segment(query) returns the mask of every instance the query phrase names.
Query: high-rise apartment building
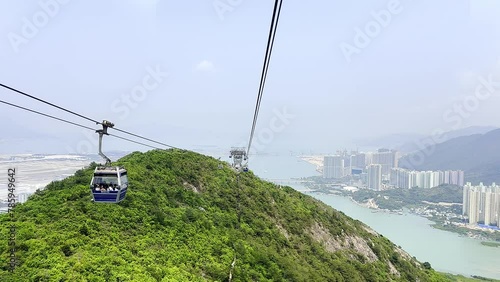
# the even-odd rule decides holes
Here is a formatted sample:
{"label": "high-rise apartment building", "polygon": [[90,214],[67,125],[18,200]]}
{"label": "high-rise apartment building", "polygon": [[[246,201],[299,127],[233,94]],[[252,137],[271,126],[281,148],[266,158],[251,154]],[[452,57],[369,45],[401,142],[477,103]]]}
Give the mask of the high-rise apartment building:
{"label": "high-rise apartment building", "polygon": [[500,228],[500,187],[494,183],[490,186],[485,186],[481,183],[477,186],[472,186],[471,183],[467,183],[463,189],[463,215],[468,216],[470,225],[474,225],[479,223],[487,225],[494,225]]}
{"label": "high-rise apartment building", "polygon": [[323,178],[331,179],[335,179],[342,178],[345,174],[344,161],[344,157],[342,156],[337,155],[333,156],[325,156],[324,158],[323,171]]}
{"label": "high-rise apartment building", "polygon": [[[392,168],[391,171],[390,184],[398,188],[411,188],[415,187],[424,188],[430,188],[438,186],[442,184],[453,184],[463,186],[463,171],[449,171],[445,172],[441,171],[410,171],[405,169],[399,168]],[[450,175],[457,175],[457,181],[450,181]],[[448,175],[448,181],[446,182],[445,174]]]}
{"label": "high-rise apartment building", "polygon": [[409,174],[407,170],[400,168],[393,168],[392,170],[391,168],[390,179],[390,184],[395,187],[400,188],[412,188],[410,185],[411,181],[410,172]]}
{"label": "high-rise apartment building", "polygon": [[364,153],[353,152],[353,153],[350,157],[350,165],[351,169],[365,169],[367,164],[366,161],[366,154]]}
{"label": "high-rise apartment building", "polygon": [[465,186],[463,188],[463,199],[462,214],[464,215],[468,213],[469,209],[470,201],[470,197],[469,188]]}
{"label": "high-rise apartment building", "polygon": [[380,149],[375,153],[373,153],[372,157],[371,164],[377,164],[381,165],[382,171],[382,175],[389,175],[392,168],[397,168],[398,166],[398,152],[395,150],[384,149]]}
{"label": "high-rise apartment building", "polygon": [[465,182],[464,177],[464,171],[459,170],[457,171],[453,171],[447,170],[449,171],[444,171],[444,183],[447,184],[452,184],[456,185],[463,186]]}
{"label": "high-rise apartment building", "polygon": [[373,190],[380,191],[382,186],[382,166],[378,164],[368,165],[368,173],[367,171],[368,177],[368,188]]}

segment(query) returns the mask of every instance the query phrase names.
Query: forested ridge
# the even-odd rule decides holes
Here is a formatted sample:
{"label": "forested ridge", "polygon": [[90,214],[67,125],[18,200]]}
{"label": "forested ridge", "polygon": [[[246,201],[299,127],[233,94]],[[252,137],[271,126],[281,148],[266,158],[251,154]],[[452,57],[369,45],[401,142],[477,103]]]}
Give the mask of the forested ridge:
{"label": "forested ridge", "polygon": [[[407,208],[420,207],[429,205],[425,202],[438,203],[442,202],[449,203],[461,204],[463,199],[463,187],[449,184],[442,184],[442,185],[431,188],[393,189],[381,191],[377,191],[365,189],[350,193],[353,199],[358,202],[365,203],[371,199],[382,209],[399,210],[405,207]],[[461,213],[461,207],[459,207],[460,211]]]}
{"label": "forested ridge", "polygon": [[8,239],[11,220],[7,214],[0,215],[0,252],[2,264],[0,268],[0,281],[228,281],[231,273],[232,281],[453,281],[449,276],[435,272],[429,265],[418,262],[388,240],[358,221],[352,219],[309,196],[300,193],[289,187],[281,187],[261,180],[250,172],[237,174],[226,164],[219,170],[219,160],[190,152],[174,150],[165,151],[156,150],[145,153],[135,152],[112,164],[127,167],[130,186],[126,199],[118,205],[92,203],[88,187],[95,164],[62,181],[51,182],[46,189],[34,194],[25,204],[19,205],[14,209],[16,232],[16,256],[19,264],[14,273],[10,273],[8,263],[9,256]]}

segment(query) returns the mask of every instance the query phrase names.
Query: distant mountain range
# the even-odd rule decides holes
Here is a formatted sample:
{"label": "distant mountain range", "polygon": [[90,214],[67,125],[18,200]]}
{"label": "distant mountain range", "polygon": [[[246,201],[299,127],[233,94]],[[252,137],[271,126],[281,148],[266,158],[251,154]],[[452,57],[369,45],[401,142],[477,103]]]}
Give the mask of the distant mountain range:
{"label": "distant mountain range", "polygon": [[[422,148],[420,144],[425,144],[424,140],[432,140],[430,136],[412,133],[400,133],[396,134],[392,134],[380,137],[372,138],[364,138],[355,141],[355,144],[360,147],[369,148],[388,148],[395,149],[401,152],[406,153],[414,152],[419,150]],[[488,126],[474,126],[452,131],[443,133],[440,137],[441,141],[444,142],[457,137],[468,136],[476,134],[483,134],[491,131],[497,129],[496,127]]]}
{"label": "distant mountain range", "polygon": [[427,136],[421,134],[405,133],[400,133],[396,134],[392,134],[379,137],[369,138],[364,138],[353,141],[355,145],[359,147],[370,150],[370,149],[385,148],[391,148],[398,149],[406,144],[411,142],[414,140],[418,140]]}
{"label": "distant mountain range", "polygon": [[453,138],[446,141],[405,156],[400,159],[399,166],[405,168],[419,170],[464,170],[466,180],[475,183],[483,182],[487,184],[494,182],[500,183],[500,129],[496,129],[483,134],[475,134]]}

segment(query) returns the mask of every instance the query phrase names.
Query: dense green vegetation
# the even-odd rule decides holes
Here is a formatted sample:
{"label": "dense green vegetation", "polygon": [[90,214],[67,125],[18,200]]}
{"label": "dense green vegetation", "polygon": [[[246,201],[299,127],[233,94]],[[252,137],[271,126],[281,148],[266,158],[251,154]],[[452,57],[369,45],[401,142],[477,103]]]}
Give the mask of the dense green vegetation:
{"label": "dense green vegetation", "polygon": [[236,173],[225,165],[223,169],[217,169],[219,162],[212,158],[184,151],[156,151],[132,153],[115,164],[126,166],[129,172],[130,188],[126,199],[118,205],[91,203],[88,185],[93,171],[93,165],[62,181],[54,182],[32,196],[27,203],[17,206],[15,210],[16,240],[16,256],[20,264],[12,274],[8,270],[8,237],[10,218],[5,214],[0,216],[0,256],[3,263],[0,267],[0,281],[228,281],[230,271],[234,281],[463,281],[457,277],[436,273],[428,263],[422,264],[408,255],[384,237],[372,231],[362,223],[354,220],[318,201],[288,187],[282,188],[260,180],[250,172],[240,174],[238,183]]}
{"label": "dense green vegetation", "polygon": [[376,191],[365,189],[352,193],[352,198],[358,202],[364,202],[372,198],[375,200],[379,208],[393,210],[397,210],[403,207],[413,207],[422,205],[423,201],[434,203],[444,202],[449,203],[462,203],[463,191],[461,186],[444,184],[437,187],[426,189],[417,188],[413,189],[394,189],[382,191]]}
{"label": "dense green vegetation", "polygon": [[500,243],[496,242],[484,242],[484,241],[480,243],[483,245],[493,247],[500,247]]}
{"label": "dense green vegetation", "polygon": [[483,230],[470,229],[458,226],[451,224],[445,224],[443,220],[434,217],[430,219],[436,223],[431,226],[434,228],[455,233],[465,236],[471,237],[483,240],[487,240],[496,241],[500,242],[500,232],[491,232]]}
{"label": "dense green vegetation", "polygon": [[489,281],[498,282],[499,280],[487,278],[479,276],[474,275],[471,277],[466,277],[459,275],[444,274],[449,279],[459,282],[474,282]]}

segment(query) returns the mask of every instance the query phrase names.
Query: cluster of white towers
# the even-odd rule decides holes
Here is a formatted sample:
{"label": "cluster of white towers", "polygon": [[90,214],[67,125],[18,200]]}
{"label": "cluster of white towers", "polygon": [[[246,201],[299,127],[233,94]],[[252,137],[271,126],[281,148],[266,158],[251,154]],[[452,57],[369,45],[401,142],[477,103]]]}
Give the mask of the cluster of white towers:
{"label": "cluster of white towers", "polygon": [[478,223],[483,223],[486,225],[492,225],[500,227],[500,187],[494,183],[490,186],[485,186],[481,182],[479,186],[472,186],[471,183],[467,183],[464,187],[463,192],[463,215],[468,216],[470,225],[474,225]]}

